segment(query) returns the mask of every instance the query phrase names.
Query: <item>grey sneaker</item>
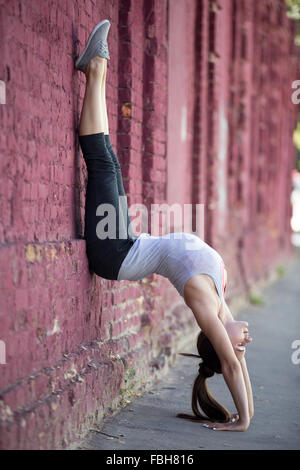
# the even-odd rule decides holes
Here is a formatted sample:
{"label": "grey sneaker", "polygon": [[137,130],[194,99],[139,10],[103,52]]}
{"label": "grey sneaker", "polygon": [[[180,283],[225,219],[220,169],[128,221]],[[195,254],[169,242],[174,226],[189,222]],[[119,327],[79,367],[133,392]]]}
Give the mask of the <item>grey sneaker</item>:
{"label": "grey sneaker", "polygon": [[90,35],[86,45],[81,55],[77,59],[75,63],[75,67],[85,73],[87,67],[91,59],[96,56],[102,57],[110,60],[107,41],[107,37],[110,26],[109,20],[103,20],[95,26],[93,30]]}

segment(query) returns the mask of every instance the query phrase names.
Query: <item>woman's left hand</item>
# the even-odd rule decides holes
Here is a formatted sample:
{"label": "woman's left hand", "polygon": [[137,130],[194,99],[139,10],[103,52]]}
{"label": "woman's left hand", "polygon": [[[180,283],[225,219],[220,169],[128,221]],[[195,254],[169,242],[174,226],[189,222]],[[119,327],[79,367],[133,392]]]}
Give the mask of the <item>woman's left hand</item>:
{"label": "woman's left hand", "polygon": [[243,432],[247,430],[249,426],[249,424],[245,424],[237,420],[238,421],[224,423],[220,423],[202,424],[202,426],[203,426],[216,431],[228,431]]}

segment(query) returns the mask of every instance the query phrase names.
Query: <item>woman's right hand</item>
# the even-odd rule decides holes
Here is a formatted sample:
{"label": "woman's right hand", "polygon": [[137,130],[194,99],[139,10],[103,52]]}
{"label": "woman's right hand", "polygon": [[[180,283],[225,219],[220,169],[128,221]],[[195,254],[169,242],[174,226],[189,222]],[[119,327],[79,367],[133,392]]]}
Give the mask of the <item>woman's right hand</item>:
{"label": "woman's right hand", "polygon": [[218,423],[202,424],[202,427],[203,426],[216,431],[226,431],[243,432],[247,430],[249,426],[250,422],[246,423],[241,421],[242,420],[238,420],[234,422],[222,423]]}

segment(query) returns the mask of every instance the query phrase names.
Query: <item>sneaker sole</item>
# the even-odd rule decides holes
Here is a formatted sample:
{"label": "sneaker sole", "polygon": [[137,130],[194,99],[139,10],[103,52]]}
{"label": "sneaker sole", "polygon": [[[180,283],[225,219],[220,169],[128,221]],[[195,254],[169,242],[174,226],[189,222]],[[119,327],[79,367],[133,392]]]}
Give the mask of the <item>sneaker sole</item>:
{"label": "sneaker sole", "polygon": [[78,66],[83,58],[88,49],[91,42],[95,34],[102,25],[109,22],[108,20],[104,20],[102,21],[96,25],[91,33],[87,43],[83,51],[76,61],[75,63],[75,67],[78,68]]}

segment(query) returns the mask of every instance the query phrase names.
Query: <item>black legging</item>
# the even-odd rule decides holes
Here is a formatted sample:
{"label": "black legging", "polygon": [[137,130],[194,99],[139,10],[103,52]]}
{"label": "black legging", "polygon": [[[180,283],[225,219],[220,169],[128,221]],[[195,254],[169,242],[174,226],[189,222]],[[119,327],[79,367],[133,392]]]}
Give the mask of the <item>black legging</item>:
{"label": "black legging", "polygon": [[[86,241],[86,252],[89,262],[90,269],[100,276],[107,279],[116,280],[121,265],[129,250],[132,246],[137,237],[131,229],[131,221],[129,216],[127,203],[124,198],[121,206],[119,203],[119,196],[126,196],[123,185],[121,169],[118,159],[112,148],[109,136],[102,133],[79,136],[79,140],[88,173],[88,180],[86,192],[85,213],[85,228],[84,237]],[[104,212],[102,216],[96,215],[97,208],[101,204],[112,204],[116,212],[116,237],[100,239],[97,235],[96,230],[97,224],[107,217],[108,212]],[[122,204],[125,200],[126,204]]]}

